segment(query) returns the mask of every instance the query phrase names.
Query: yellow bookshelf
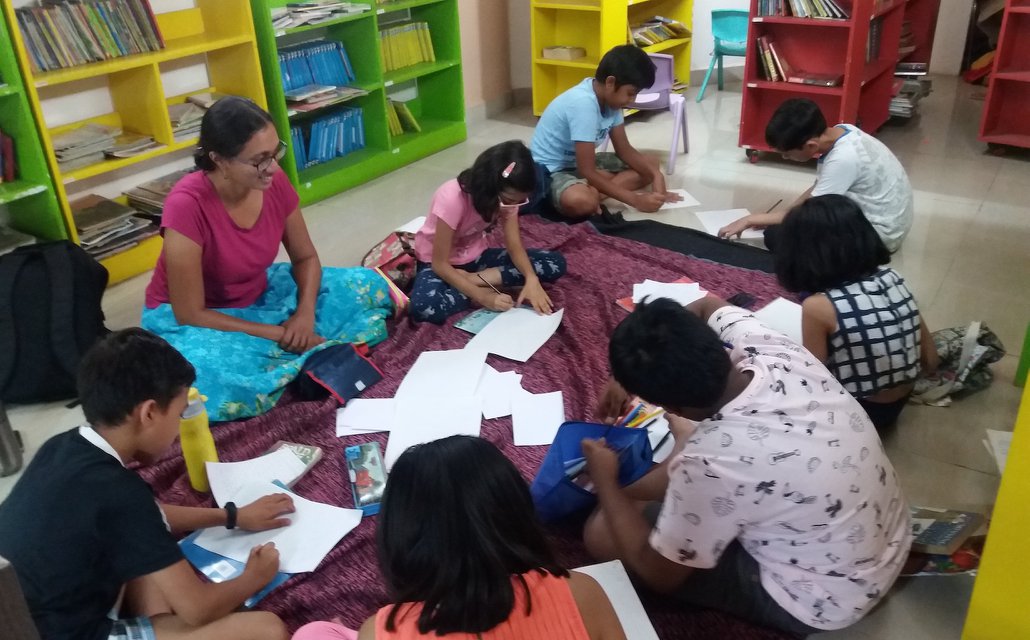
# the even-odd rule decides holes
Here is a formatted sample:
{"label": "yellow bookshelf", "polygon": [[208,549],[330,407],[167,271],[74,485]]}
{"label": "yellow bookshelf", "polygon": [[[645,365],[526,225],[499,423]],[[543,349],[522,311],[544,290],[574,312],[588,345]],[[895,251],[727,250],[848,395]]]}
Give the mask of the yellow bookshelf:
{"label": "yellow bookshelf", "polygon": [[[692,30],[693,0],[531,0],[532,85],[534,114],[540,115],[553,98],[587,77],[591,76],[603,54],[614,47],[629,42],[630,27],[644,22],[657,15],[676,20]],[[685,84],[689,81],[692,38],[686,37],[671,39],[643,48],[646,52],[673,54],[676,79]],[[581,47],[587,52],[585,57],[570,61],[543,59],[542,54],[543,48],[560,45]]]}
{"label": "yellow bookshelf", "polygon": [[[11,1],[3,1],[3,9],[49,168],[54,179],[60,207],[69,238],[77,241],[76,225],[69,203],[69,186],[78,181],[90,179],[92,184],[112,173],[130,171],[142,163],[162,158],[179,158],[190,153],[197,143],[196,138],[175,141],[167,107],[185,100],[187,94],[167,96],[163,74],[185,63],[205,64],[210,84],[205,90],[249,97],[264,107],[266,101],[249,0],[196,0],[196,7],[158,14],[156,18],[166,46],[158,51],[138,54],[42,73],[33,73]],[[53,137],[87,123],[119,126],[124,131],[152,136],[161,146],[130,158],[108,159],[70,171],[61,171],[53,150]],[[42,105],[48,99],[69,99],[87,91],[94,93],[105,84],[112,107],[111,113],[51,127]],[[159,236],[145,240],[124,252],[101,261],[109,271],[111,284],[152,269],[162,246]]]}

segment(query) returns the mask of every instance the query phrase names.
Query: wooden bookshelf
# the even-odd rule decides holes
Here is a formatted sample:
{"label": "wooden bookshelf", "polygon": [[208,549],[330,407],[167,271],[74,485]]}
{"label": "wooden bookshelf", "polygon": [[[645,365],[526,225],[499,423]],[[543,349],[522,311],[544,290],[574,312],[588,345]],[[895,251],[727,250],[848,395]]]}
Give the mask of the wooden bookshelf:
{"label": "wooden bookshelf", "polygon": [[[894,92],[893,70],[898,58],[898,50],[905,0],[855,0],[850,5],[850,17],[845,20],[758,16],[758,0],[752,0],[751,5],[739,141],[751,162],[757,162],[760,151],[771,151],[765,141],[765,128],[774,111],[786,100],[792,98],[809,98],[818,104],[829,123],[852,123],[871,133],[879,129],[889,118],[889,104]],[[781,55],[794,69],[819,74],[840,74],[843,80],[835,87],[767,81],[762,74],[756,41],[761,36],[770,37]],[[867,47],[871,26],[874,21],[881,22],[878,55],[867,61]]]}
{"label": "wooden bookshelf", "polygon": [[[693,0],[627,0],[531,0],[532,85],[534,114],[539,115],[555,97],[594,73],[601,57],[611,48],[628,42],[630,26],[639,24],[657,15],[673,19],[692,29]],[[674,74],[679,83],[689,83],[692,37],[670,39],[642,48],[649,53],[666,53],[674,56]],[[544,48],[561,45],[582,47],[586,52],[586,57],[570,61],[546,59],[541,56]]]}
{"label": "wooden bookshelf", "polygon": [[[390,172],[465,140],[467,136],[464,105],[457,0],[407,0],[373,3],[372,10],[339,18],[323,23],[279,30],[272,28],[271,9],[286,6],[288,0],[251,0],[269,110],[284,140],[288,140],[291,126],[308,118],[331,114],[340,107],[357,106],[363,110],[365,148],[311,167],[299,167],[291,148],[281,164],[300,194],[302,204],[308,204],[331,196]],[[291,114],[285,99],[278,61],[279,48],[314,39],[334,40],[344,44],[358,80],[354,84],[370,93],[314,112]],[[416,64],[386,72],[380,51],[380,31],[394,23],[407,21],[428,23],[436,61]],[[400,90],[413,99],[405,101],[422,128],[420,133],[390,134],[387,123],[387,99]]]}
{"label": "wooden bookshelf", "polygon": [[[66,237],[77,241],[76,225],[69,203],[69,187],[78,181],[90,179],[94,182],[106,175],[135,169],[142,163],[161,158],[181,157],[191,154],[197,143],[196,138],[175,141],[167,108],[169,104],[185,101],[187,95],[167,95],[163,81],[164,75],[184,62],[205,64],[211,85],[206,90],[249,97],[263,107],[266,103],[249,0],[196,0],[196,7],[158,14],[156,18],[166,45],[163,50],[132,55],[41,73],[33,73],[24,41],[11,2],[3,2],[4,15],[11,30],[11,39],[26,86],[26,93],[43,145],[47,165],[55,183],[57,199]],[[152,136],[161,146],[130,158],[108,159],[64,173],[59,166],[52,145],[52,137],[88,123],[118,126],[125,131]],[[113,109],[109,113],[55,126],[49,125],[42,104],[49,99],[71,99],[85,91],[95,91],[98,85],[106,87]],[[121,253],[101,261],[108,270],[112,284],[152,269],[161,248],[160,237],[152,237]]]}
{"label": "wooden bookshelf", "polygon": [[980,139],[992,146],[1009,146],[1030,148],[1030,120],[1027,116],[1030,111],[1030,0],[1007,0],[1002,20],[1002,25],[981,122]]}
{"label": "wooden bookshelf", "polygon": [[14,140],[16,172],[16,180],[0,183],[0,204],[6,209],[11,227],[45,240],[67,239],[68,235],[42,145],[36,127],[6,22],[0,19],[0,106],[0,131]]}

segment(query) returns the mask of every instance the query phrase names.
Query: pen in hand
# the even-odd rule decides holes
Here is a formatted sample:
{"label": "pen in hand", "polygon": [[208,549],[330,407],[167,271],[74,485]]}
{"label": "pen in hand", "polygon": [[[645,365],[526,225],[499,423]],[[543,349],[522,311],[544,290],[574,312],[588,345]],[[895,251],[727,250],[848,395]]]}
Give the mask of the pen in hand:
{"label": "pen in hand", "polygon": [[780,204],[783,202],[783,199],[781,198],[769,208],[765,213],[769,213],[774,209]]}
{"label": "pen in hand", "polygon": [[490,287],[493,291],[499,295],[501,295],[501,291],[500,291],[482,276],[482,274],[477,272],[476,274],[483,283]]}

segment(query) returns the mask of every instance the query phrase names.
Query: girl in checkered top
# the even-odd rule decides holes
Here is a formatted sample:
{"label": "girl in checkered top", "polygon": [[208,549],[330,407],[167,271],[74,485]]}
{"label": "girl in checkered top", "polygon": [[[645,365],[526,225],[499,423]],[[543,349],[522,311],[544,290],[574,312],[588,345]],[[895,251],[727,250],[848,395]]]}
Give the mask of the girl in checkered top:
{"label": "girl in checkered top", "polygon": [[915,379],[920,375],[933,375],[937,366],[937,355],[933,341],[912,295],[901,276],[888,266],[891,254],[857,204],[845,195],[826,195],[811,198],[790,211],[783,221],[782,247],[775,254],[776,273],[781,284],[789,291],[811,293],[802,303],[803,346],[825,363],[842,384],[863,405],[878,430],[893,426],[912,392]]}

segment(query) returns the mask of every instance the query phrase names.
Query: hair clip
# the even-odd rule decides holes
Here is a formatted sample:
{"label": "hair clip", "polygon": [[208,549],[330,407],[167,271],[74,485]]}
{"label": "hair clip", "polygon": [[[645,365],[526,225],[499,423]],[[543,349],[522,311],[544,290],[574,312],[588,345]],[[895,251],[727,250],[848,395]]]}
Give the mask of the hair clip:
{"label": "hair clip", "polygon": [[509,163],[501,173],[503,178],[508,178],[514,170],[516,166],[516,162],[512,161],[514,162]]}

